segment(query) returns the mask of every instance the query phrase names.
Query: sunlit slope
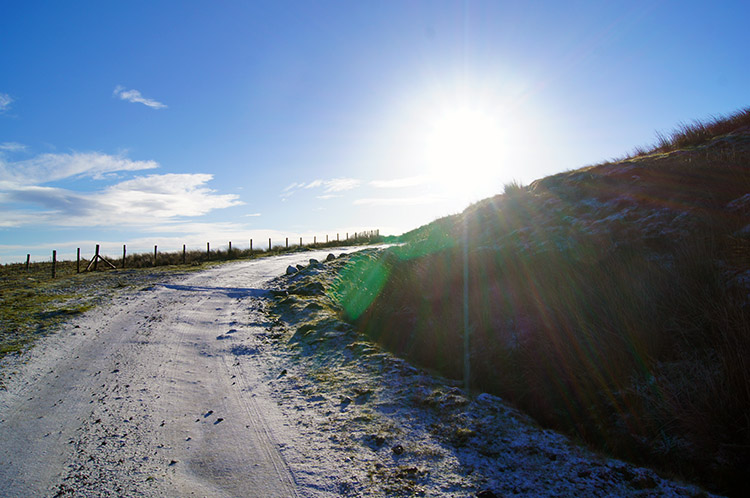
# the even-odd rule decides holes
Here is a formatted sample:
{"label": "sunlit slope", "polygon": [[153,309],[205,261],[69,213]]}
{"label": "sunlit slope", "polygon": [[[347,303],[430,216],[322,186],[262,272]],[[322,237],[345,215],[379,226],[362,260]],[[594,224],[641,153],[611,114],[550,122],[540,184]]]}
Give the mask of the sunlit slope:
{"label": "sunlit slope", "polygon": [[507,185],[504,193],[474,204],[460,214],[444,218],[402,236],[407,244],[349,270],[341,283],[338,296],[345,312],[364,332],[421,363],[460,378],[462,369],[464,275],[467,271],[473,386],[511,399],[543,423],[574,432],[605,449],[628,458],[654,463],[725,491],[744,490],[742,473],[750,461],[750,322],[748,306],[750,287],[750,112],[743,111],[730,117],[684,127],[637,156],[540,179],[527,187]]}

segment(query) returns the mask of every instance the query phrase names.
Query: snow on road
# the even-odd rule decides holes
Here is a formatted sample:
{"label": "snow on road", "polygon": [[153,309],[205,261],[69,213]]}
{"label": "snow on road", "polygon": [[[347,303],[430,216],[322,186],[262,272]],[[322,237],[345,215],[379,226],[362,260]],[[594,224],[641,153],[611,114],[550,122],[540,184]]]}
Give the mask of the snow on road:
{"label": "snow on road", "polygon": [[111,305],[100,307],[69,323],[61,332],[44,340],[29,353],[31,357],[8,381],[8,388],[0,397],[0,497],[53,496],[297,496],[294,476],[278,451],[291,439],[277,404],[264,394],[264,372],[250,361],[238,361],[250,357],[251,348],[243,344],[266,325],[259,308],[265,282],[283,273],[287,265],[304,262],[320,254],[308,253],[218,266],[174,281],[118,296]]}
{"label": "snow on road", "polygon": [[[282,276],[288,266],[325,258],[327,250],[227,264],[115,295],[111,303],[95,309],[68,323],[59,333],[44,338],[27,354],[25,363],[7,362],[3,369],[7,391],[0,391],[0,497],[56,496],[198,497],[471,496],[709,496],[696,486],[664,479],[652,471],[593,453],[557,433],[543,429],[493,395],[467,396],[456,383],[419,369],[385,351],[336,319],[334,305],[324,293],[296,293],[310,282],[331,282],[333,273],[315,264],[292,276]],[[287,289],[289,296],[270,300],[269,289]],[[345,257],[324,266],[341,267]]]}

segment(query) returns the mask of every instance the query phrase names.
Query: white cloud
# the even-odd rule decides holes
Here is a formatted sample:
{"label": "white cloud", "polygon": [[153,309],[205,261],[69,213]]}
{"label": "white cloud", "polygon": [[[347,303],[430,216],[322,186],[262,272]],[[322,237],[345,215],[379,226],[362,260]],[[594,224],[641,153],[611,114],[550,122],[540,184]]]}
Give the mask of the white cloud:
{"label": "white cloud", "polygon": [[361,184],[360,180],[349,178],[337,178],[324,182],[324,193],[347,191],[356,188]]}
{"label": "white cloud", "polygon": [[442,200],[433,196],[416,196],[414,197],[392,198],[367,198],[359,199],[354,201],[355,205],[386,206],[404,206],[423,205],[437,203]]}
{"label": "white cloud", "polygon": [[133,161],[121,155],[114,156],[95,152],[80,153],[76,152],[68,154],[43,154],[27,160],[12,162],[5,162],[0,159],[0,182],[10,182],[20,185],[31,185],[50,182],[73,177],[87,177],[95,179],[102,179],[105,174],[123,171],[134,171],[157,168],[159,163],[152,161]]}
{"label": "white cloud", "polygon": [[3,214],[0,226],[11,227],[34,225],[77,226],[138,225],[144,227],[167,221],[202,216],[214,210],[242,204],[237,195],[218,194],[206,186],[214,177],[209,174],[156,174],[135,177],[94,190],[77,191],[50,184],[56,181],[79,178],[106,179],[120,172],[129,172],[157,168],[156,161],[133,161],[121,155],[115,156],[98,153],[72,153],[68,154],[44,154],[24,161],[6,162],[0,154],[0,209]]}
{"label": "white cloud", "polygon": [[282,193],[296,190],[304,187],[304,184],[302,183],[293,182],[293,183],[287,186],[282,192]]}
{"label": "white cloud", "polygon": [[5,142],[0,144],[0,152],[16,152],[25,150],[26,146],[22,144],[15,142]]}
{"label": "white cloud", "polygon": [[305,186],[303,188],[307,189],[316,188],[321,186],[324,184],[323,180],[318,179],[311,182],[306,185],[302,184]]}
{"label": "white cloud", "polygon": [[[286,187],[282,192],[281,196],[284,200],[291,196],[296,192],[302,189],[307,189],[322,188],[325,194],[331,194],[335,192],[340,192],[355,189],[361,185],[361,180],[350,178],[336,178],[328,180],[317,179],[307,183],[301,183],[295,182]],[[327,196],[323,195],[317,197],[325,199],[332,197],[332,195]]]}
{"label": "white cloud", "polygon": [[10,108],[10,106],[14,100],[10,95],[4,93],[0,93],[0,113],[4,112]]}
{"label": "white cloud", "polygon": [[261,213],[249,213],[251,214],[246,214],[243,216],[248,217],[260,217],[261,215]]}
{"label": "white cloud", "polygon": [[16,208],[7,209],[3,217],[3,226],[12,226],[53,224],[57,226],[87,226],[132,225],[147,226],[164,221],[204,215],[214,210],[242,204],[237,195],[227,194],[222,195],[204,186],[213,176],[206,174],[166,174],[140,177],[118,183],[99,191],[91,192],[77,192],[61,188],[34,186],[23,186],[0,192],[0,203],[10,204]]}
{"label": "white cloud", "polygon": [[140,103],[154,109],[159,109],[166,108],[166,105],[153,99],[143,97],[140,91],[134,89],[128,90],[118,84],[114,90],[113,95],[132,103]]}
{"label": "white cloud", "polygon": [[413,176],[403,178],[388,180],[375,180],[370,182],[370,185],[376,188],[403,188],[417,186],[426,184],[432,181],[428,176]]}

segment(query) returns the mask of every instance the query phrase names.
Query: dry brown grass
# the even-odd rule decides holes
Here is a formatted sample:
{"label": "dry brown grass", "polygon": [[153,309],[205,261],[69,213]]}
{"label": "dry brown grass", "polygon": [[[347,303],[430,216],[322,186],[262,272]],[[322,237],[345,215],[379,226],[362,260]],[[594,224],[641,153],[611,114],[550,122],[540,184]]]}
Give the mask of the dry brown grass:
{"label": "dry brown grass", "polygon": [[408,243],[377,258],[361,258],[343,275],[337,291],[346,316],[363,332],[411,359],[460,379],[462,367],[463,244],[468,243],[473,387],[509,398],[546,425],[569,431],[618,456],[649,463],[722,491],[740,495],[748,491],[744,474],[750,462],[750,335],[747,317],[748,291],[728,285],[736,274],[750,271],[749,258],[736,256],[737,248],[750,247],[747,234],[739,230],[748,223],[748,212],[728,208],[730,202],[750,192],[750,132],[741,130],[750,120],[750,110],[722,119],[683,127],[657,153],[544,178],[527,188],[512,184],[503,194],[470,206],[464,213],[441,220],[407,234]]}

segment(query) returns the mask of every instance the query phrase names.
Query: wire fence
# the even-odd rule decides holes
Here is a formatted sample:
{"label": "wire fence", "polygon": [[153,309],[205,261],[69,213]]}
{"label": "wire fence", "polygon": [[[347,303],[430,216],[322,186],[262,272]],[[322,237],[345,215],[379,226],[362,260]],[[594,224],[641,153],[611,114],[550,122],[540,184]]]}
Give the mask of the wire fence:
{"label": "wire fence", "polygon": [[173,265],[196,265],[211,261],[223,261],[239,259],[248,259],[290,252],[352,245],[376,243],[383,240],[378,230],[370,230],[361,232],[327,235],[319,238],[315,236],[306,240],[302,237],[286,237],[283,242],[270,238],[260,241],[250,238],[248,245],[233,245],[232,240],[224,245],[212,247],[211,243],[207,241],[205,249],[188,248],[185,243],[180,250],[160,251],[158,245],[154,245],[153,251],[129,254],[125,243],[122,247],[122,254],[117,256],[103,255],[99,243],[95,247],[93,256],[87,257],[81,253],[81,248],[77,248],[75,260],[58,260],[58,250],[52,250],[51,260],[31,262],[31,255],[27,253],[25,263],[9,263],[3,265],[6,269],[31,272],[33,268],[36,275],[45,267],[51,278],[56,278],[62,269],[66,274],[115,269],[140,268]]}

